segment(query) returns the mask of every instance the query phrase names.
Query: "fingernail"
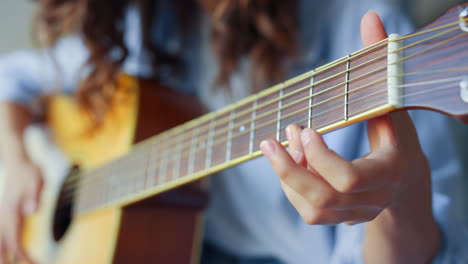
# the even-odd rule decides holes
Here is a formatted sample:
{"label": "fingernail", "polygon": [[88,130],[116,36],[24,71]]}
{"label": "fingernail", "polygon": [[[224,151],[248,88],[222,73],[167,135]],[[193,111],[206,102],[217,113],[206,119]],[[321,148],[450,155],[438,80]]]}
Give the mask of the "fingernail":
{"label": "fingernail", "polygon": [[289,142],[291,142],[292,138],[292,132],[290,126],[286,127],[286,135]]}
{"label": "fingernail", "polygon": [[24,205],[23,209],[23,213],[26,215],[30,215],[34,213],[36,210],[37,205],[36,202],[29,200],[27,200]]}
{"label": "fingernail", "polygon": [[301,152],[297,151],[295,151],[292,156],[295,161],[298,162],[300,161],[302,154]]}
{"label": "fingernail", "polygon": [[263,153],[266,157],[270,157],[275,154],[276,150],[276,148],[274,144],[271,140],[266,140],[261,142],[260,147]]}
{"label": "fingernail", "polygon": [[307,145],[311,140],[312,138],[312,134],[310,130],[311,129],[304,129],[303,131],[302,129],[301,136],[301,140],[303,145]]}

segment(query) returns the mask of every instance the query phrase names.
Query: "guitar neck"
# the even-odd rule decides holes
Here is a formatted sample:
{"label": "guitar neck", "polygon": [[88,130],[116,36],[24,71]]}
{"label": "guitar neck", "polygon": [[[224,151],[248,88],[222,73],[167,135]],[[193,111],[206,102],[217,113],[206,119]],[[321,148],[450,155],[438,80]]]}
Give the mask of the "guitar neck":
{"label": "guitar neck", "polygon": [[297,124],[324,133],[387,113],[394,110],[419,107],[430,108],[460,116],[466,116],[468,99],[460,96],[460,88],[464,82],[468,82],[465,76],[468,71],[468,55],[466,48],[468,33],[460,29],[459,25],[467,19],[458,17],[457,11],[453,9],[440,19],[422,30],[405,37],[394,35],[380,42],[247,98],[218,111],[208,114],[155,136],[136,145],[131,153],[83,176],[81,180],[75,211],[80,214],[107,206],[124,206],[193,181],[261,155],[259,147],[261,140],[276,139],[284,145],[288,144],[284,130],[289,124]]}

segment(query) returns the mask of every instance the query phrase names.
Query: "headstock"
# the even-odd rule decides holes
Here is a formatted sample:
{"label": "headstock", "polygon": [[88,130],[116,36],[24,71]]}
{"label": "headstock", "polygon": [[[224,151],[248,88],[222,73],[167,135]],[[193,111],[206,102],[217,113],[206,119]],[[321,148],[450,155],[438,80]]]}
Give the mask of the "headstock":
{"label": "headstock", "polygon": [[402,38],[403,56],[402,92],[403,104],[406,108],[427,108],[451,115],[467,123],[468,119],[468,3],[464,3],[449,10],[443,15],[427,26],[409,35]]}

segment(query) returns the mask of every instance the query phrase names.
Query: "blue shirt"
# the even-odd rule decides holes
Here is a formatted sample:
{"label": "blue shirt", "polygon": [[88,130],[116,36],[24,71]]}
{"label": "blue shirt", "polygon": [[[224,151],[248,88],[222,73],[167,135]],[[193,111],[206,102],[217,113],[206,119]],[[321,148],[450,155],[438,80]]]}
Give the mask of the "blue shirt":
{"label": "blue shirt", "polygon": [[[206,212],[205,239],[232,254],[245,257],[272,256],[286,263],[362,263],[362,254],[363,225],[312,226],[306,225],[284,195],[278,180],[266,159],[258,158],[212,176],[212,200]],[[362,48],[359,30],[360,19],[367,10],[374,9],[381,15],[388,31],[403,34],[409,33],[411,27],[402,15],[382,0],[363,0],[357,1],[335,0],[330,1],[302,0],[300,4],[300,59],[291,67],[289,75],[293,76],[302,73],[322,64]],[[417,111],[411,113],[419,134],[421,143],[431,165],[433,184],[433,211],[444,236],[443,245],[434,262],[439,263],[468,263],[468,252],[462,248],[468,244],[468,234],[455,209],[461,208],[462,196],[457,193],[461,178],[461,162],[457,157],[445,116],[436,113]],[[87,72],[83,65],[89,55],[78,36],[63,38],[54,48],[48,50],[20,51],[0,57],[0,100],[17,102],[28,105],[40,95],[53,92],[61,86],[65,92],[71,93],[80,79],[85,77]],[[168,84],[186,92],[197,93],[212,111],[248,95],[249,60],[242,59],[240,69],[232,76],[233,93],[230,97],[220,90],[214,93],[210,88],[217,72],[217,62],[209,44],[210,32],[205,18],[191,44],[182,54],[188,68],[187,74],[179,79],[168,78],[164,80]],[[360,123],[325,135],[325,139],[329,147],[350,161],[369,152],[365,124]],[[136,75],[150,75],[151,67],[141,43],[141,33],[137,11],[130,8],[127,14],[125,40],[130,49],[130,54],[123,67],[125,72]],[[153,38],[168,50],[176,50],[180,48],[178,35],[169,29],[171,16],[167,11],[160,16],[160,27],[154,31]],[[161,5],[168,3],[162,0]]]}

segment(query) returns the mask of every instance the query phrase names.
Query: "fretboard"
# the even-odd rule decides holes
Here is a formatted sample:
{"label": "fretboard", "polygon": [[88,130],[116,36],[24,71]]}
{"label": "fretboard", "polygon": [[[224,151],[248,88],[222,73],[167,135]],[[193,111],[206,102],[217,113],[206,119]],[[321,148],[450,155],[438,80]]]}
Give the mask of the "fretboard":
{"label": "fretboard", "polygon": [[[386,113],[402,106],[411,106],[421,93],[422,85],[428,83],[428,78],[419,80],[413,76],[435,76],[430,69],[434,69],[445,74],[429,80],[433,84],[439,86],[440,80],[445,81],[446,86],[460,83],[460,73],[468,71],[467,59],[457,68],[448,68],[444,47],[466,47],[467,33],[457,29],[457,19],[439,24],[435,24],[409,38],[392,35],[387,39],[321,67],[256,94],[216,112],[210,113],[137,144],[129,154],[102,167],[84,174],[80,182],[75,210],[78,213],[84,213],[107,206],[124,206],[199,179],[224,169],[257,157],[261,155],[260,142],[267,139],[276,139],[284,145],[288,144],[284,129],[291,124],[297,124],[305,128],[311,128],[323,133]],[[425,72],[417,73],[416,65],[432,53],[434,64]],[[413,73],[403,73],[403,61],[415,69]],[[401,95],[404,86],[410,87],[413,94]],[[411,54],[404,54],[404,50],[413,50]]]}

